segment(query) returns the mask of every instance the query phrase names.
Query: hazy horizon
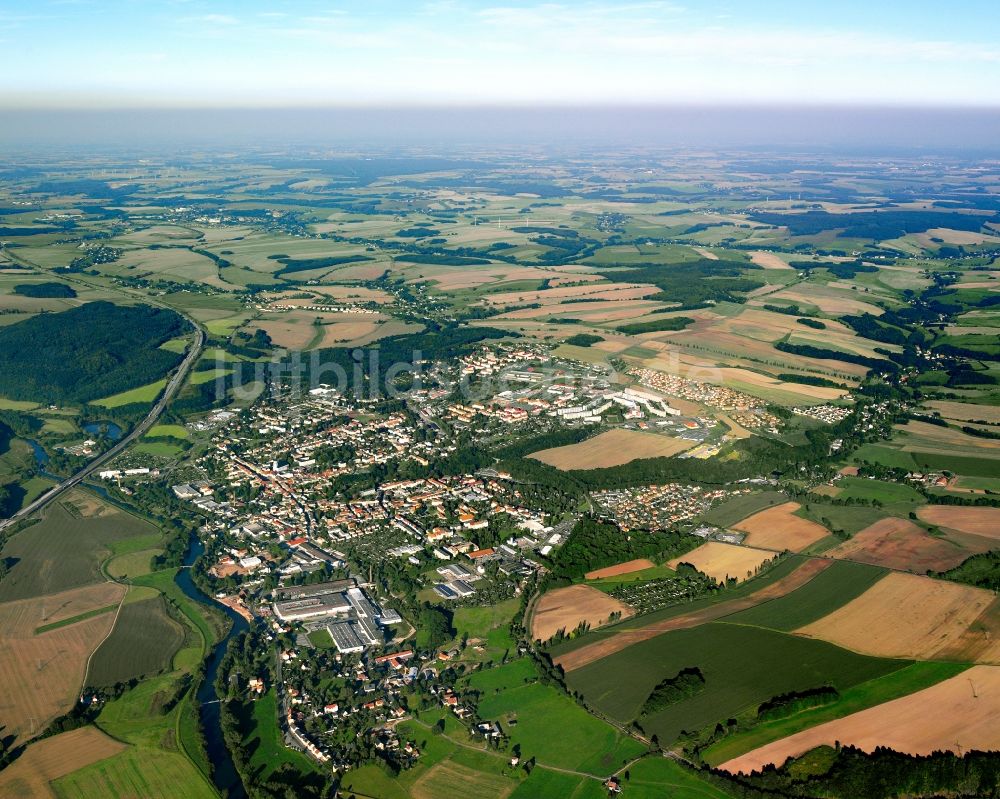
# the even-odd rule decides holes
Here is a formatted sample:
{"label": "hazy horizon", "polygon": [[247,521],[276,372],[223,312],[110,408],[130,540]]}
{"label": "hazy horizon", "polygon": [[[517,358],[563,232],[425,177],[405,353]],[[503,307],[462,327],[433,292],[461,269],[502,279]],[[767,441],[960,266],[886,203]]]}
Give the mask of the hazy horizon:
{"label": "hazy horizon", "polygon": [[817,152],[976,152],[982,155],[1000,155],[1000,108],[880,108],[857,106],[730,105],[594,106],[559,107],[522,105],[485,107],[425,106],[366,108],[121,109],[88,111],[65,109],[0,111],[0,141],[9,147],[110,146],[140,148],[218,146],[228,144],[244,146],[351,146],[369,148],[409,146],[526,146],[547,148],[599,146],[618,147],[705,147],[801,149]]}

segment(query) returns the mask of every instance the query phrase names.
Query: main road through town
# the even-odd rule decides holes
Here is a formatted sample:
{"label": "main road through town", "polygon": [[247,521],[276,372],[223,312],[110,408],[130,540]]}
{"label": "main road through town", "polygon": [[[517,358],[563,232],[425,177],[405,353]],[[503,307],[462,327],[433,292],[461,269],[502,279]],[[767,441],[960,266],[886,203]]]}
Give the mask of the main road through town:
{"label": "main road through town", "polygon": [[200,355],[205,341],[205,334],[201,327],[188,317],[195,329],[195,338],[185,357],[168,382],[159,398],[146,417],[112,447],[97,457],[76,473],[54,487],[22,509],[9,519],[0,521],[0,531],[39,510],[58,496],[75,486],[119,454],[154,425],[182,384],[189,371]]}

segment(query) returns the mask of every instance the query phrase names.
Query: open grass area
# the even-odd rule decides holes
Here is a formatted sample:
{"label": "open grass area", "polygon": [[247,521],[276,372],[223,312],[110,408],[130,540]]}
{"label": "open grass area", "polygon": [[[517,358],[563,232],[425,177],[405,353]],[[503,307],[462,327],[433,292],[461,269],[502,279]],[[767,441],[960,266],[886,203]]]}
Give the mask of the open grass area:
{"label": "open grass area", "polygon": [[217,795],[213,787],[183,754],[164,750],[131,748],[109,759],[93,764],[59,779],[53,783],[54,792],[59,799],[120,799],[124,797],[142,797],[146,799],[174,799],[181,796],[192,799],[214,799]]}
{"label": "open grass area", "polygon": [[625,797],[643,799],[660,799],[665,796],[674,799],[724,799],[734,795],[702,780],[691,770],[673,760],[661,757],[651,756],[642,760],[630,767],[628,780],[623,782]]}
{"label": "open grass area", "polygon": [[746,731],[729,737],[713,745],[703,752],[706,761],[714,766],[771,742],[811,727],[918,691],[959,674],[969,666],[962,664],[931,662],[915,662],[895,672],[855,685],[840,692],[840,698],[833,703],[803,710],[791,716],[762,723]]}
{"label": "open grass area", "polygon": [[911,453],[878,444],[864,444],[851,455],[851,460],[858,463],[868,462],[882,465],[892,468],[898,468],[910,470],[917,470],[917,465]]}
{"label": "open grass area", "polygon": [[905,515],[914,506],[909,504],[901,506],[892,505],[885,509],[862,506],[837,505],[812,501],[808,501],[796,512],[799,516],[819,523],[833,531],[852,535],[861,531],[889,515]]}
{"label": "open grass area", "polygon": [[134,578],[133,584],[155,588],[171,601],[187,618],[208,644],[212,643],[222,637],[227,620],[222,612],[196,602],[187,596],[176,583],[174,579],[179,569],[171,568]]}
{"label": "open grass area", "polygon": [[473,799],[478,796],[484,799],[505,799],[517,784],[515,780],[500,774],[468,766],[458,762],[459,754],[453,759],[439,763],[428,770],[411,786],[410,795],[416,799]]}
{"label": "open grass area", "polygon": [[842,490],[838,498],[844,500],[854,499],[859,500],[876,500],[884,504],[897,503],[924,503],[924,498],[915,489],[908,485],[856,477],[843,477],[837,484]]}
{"label": "open grass area", "polygon": [[0,796],[22,799],[48,799],[53,796],[51,784],[54,780],[119,753],[125,749],[125,745],[111,738],[92,726],[87,726],[46,738],[30,745],[26,751],[0,773]]}
{"label": "open grass area", "polygon": [[107,397],[93,401],[93,404],[109,408],[114,408],[134,404],[152,404],[166,386],[166,379],[161,379],[152,383]]}
{"label": "open grass area", "polygon": [[886,570],[874,566],[846,561],[838,561],[814,577],[803,586],[788,594],[727,617],[725,621],[729,623],[766,627],[774,630],[791,631],[817,620],[858,596],[886,574]]}
{"label": "open grass area", "polygon": [[568,673],[569,689],[581,692],[588,703],[617,721],[628,723],[635,719],[656,683],[686,668],[699,667],[706,679],[705,690],[640,721],[647,734],[657,734],[662,744],[672,742],[682,730],[697,730],[724,720],[779,694],[827,685],[842,689],[900,669],[908,662],[859,655],[826,643],[758,628],[715,622],[694,628],[672,631],[634,645],[601,660]]}
{"label": "open grass area", "polygon": [[453,619],[453,625],[457,632],[457,638],[467,637],[471,641],[477,639],[487,648],[482,657],[497,659],[514,649],[515,643],[509,631],[509,625],[519,607],[519,599],[510,599],[491,606],[464,607],[456,609]]}
{"label": "open grass area", "polygon": [[249,757],[249,766],[256,779],[265,780],[275,771],[285,764],[291,765],[300,772],[308,774],[316,771],[316,766],[309,757],[286,746],[283,741],[283,736],[278,721],[277,699],[273,688],[252,703],[250,716],[242,720],[246,734],[244,738],[244,748]]}
{"label": "open grass area", "polygon": [[909,446],[904,450],[885,445],[865,444],[852,455],[852,461],[878,463],[889,467],[906,469],[914,471],[945,470],[961,475],[976,477],[996,478],[1000,477],[1000,457],[977,457],[945,452],[935,452],[920,450],[917,445]]}
{"label": "open grass area", "polygon": [[97,726],[113,737],[131,745],[127,751],[94,767],[88,767],[65,777],[55,785],[57,795],[74,798],[137,796],[148,797],[217,797],[214,788],[205,776],[183,752],[177,735],[179,714],[187,702],[187,697],[165,714],[164,707],[176,693],[179,673],[175,672],[145,681],[104,706],[97,720]]}
{"label": "open grass area", "polygon": [[[532,682],[485,691],[478,705],[481,717],[499,720],[513,743],[520,745],[524,757],[534,757],[541,763],[558,767],[600,773],[616,768],[643,751],[642,745],[589,714],[555,687]],[[499,672],[522,672],[525,666],[516,661],[494,669]],[[508,724],[511,718],[518,719],[515,727]]]}
{"label": "open grass area", "polygon": [[781,504],[789,500],[784,494],[774,491],[764,491],[739,496],[725,501],[713,507],[704,513],[701,518],[705,523],[723,527],[729,527],[741,520],[753,514],[772,506]]}
{"label": "open grass area", "polygon": [[606,799],[608,793],[599,782],[588,778],[540,768],[535,768],[529,776],[510,794],[510,799],[562,799],[567,796],[576,799]]}
{"label": "open grass area", "polygon": [[150,548],[125,553],[115,556],[108,561],[105,568],[109,575],[117,579],[139,577],[150,573],[152,569],[152,558],[164,551],[157,548]]}
{"label": "open grass area", "polygon": [[174,444],[163,441],[148,441],[144,439],[132,449],[135,452],[140,452],[159,457],[170,459],[175,458],[183,452],[182,448]]}
{"label": "open grass area", "polygon": [[165,437],[167,436],[180,439],[187,439],[190,435],[184,426],[176,424],[156,424],[145,435],[149,438]]}

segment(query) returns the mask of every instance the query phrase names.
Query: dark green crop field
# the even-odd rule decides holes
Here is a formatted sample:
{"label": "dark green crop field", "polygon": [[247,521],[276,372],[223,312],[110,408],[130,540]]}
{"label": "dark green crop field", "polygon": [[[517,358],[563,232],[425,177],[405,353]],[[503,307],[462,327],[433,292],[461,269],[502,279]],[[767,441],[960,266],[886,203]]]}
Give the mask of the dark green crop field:
{"label": "dark green crop field", "polygon": [[156,527],[131,514],[109,509],[99,517],[74,517],[61,502],[55,502],[48,507],[42,520],[9,539],[0,554],[14,565],[0,584],[0,602],[48,594],[103,580],[99,564],[111,552],[113,543],[132,537],[156,534]]}
{"label": "dark green crop field", "polygon": [[786,595],[725,618],[725,622],[758,626],[783,631],[791,631],[817,620],[835,610],[860,595],[887,573],[885,569],[848,561],[838,561],[800,588]]}
{"label": "dark green crop field", "polygon": [[682,730],[697,730],[724,720],[779,694],[830,684],[840,690],[891,672],[907,665],[909,661],[882,659],[859,655],[824,642],[801,638],[779,632],[716,622],[692,629],[673,631],[643,642],[568,674],[567,679],[570,690],[581,692],[588,703],[610,717],[627,724],[636,718],[648,695],[659,681],[685,668],[698,667],[706,677],[705,690],[643,720],[643,727],[647,734],[656,734],[663,745],[674,740]]}
{"label": "dark green crop field", "polygon": [[161,595],[139,601],[124,604],[111,634],[95,652],[91,661],[88,683],[93,686],[108,686],[165,670],[170,667],[173,656],[183,643],[185,631],[180,624],[169,617]]}

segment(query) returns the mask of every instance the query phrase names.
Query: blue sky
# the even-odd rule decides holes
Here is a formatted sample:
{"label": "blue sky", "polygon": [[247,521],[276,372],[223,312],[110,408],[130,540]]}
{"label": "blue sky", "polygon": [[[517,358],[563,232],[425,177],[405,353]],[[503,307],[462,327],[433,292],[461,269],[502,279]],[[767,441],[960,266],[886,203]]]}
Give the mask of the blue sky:
{"label": "blue sky", "polygon": [[11,107],[486,105],[504,104],[767,103],[1000,106],[1000,2],[940,2],[885,0],[818,2],[690,0],[595,2],[388,2],[321,2],[317,0],[217,2],[197,0],[5,0],[0,6],[0,106]]}

